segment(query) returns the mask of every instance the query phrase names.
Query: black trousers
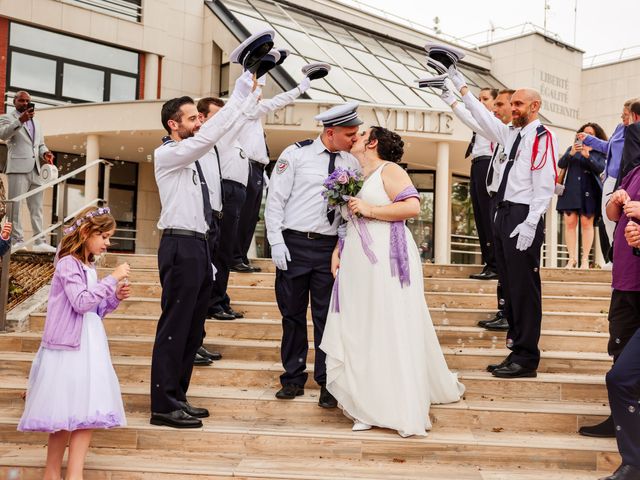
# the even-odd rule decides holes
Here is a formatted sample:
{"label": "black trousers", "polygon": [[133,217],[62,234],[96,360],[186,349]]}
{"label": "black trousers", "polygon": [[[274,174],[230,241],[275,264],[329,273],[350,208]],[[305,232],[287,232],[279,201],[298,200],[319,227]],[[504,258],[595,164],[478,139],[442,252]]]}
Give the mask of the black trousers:
{"label": "black trousers", "polygon": [[238,236],[238,224],[242,207],[245,201],[246,187],[240,183],[230,180],[223,180],[224,189],[223,216],[220,222],[219,239],[212,262],[217,270],[209,306],[209,314],[220,312],[228,309],[230,305],[230,299],[227,294],[227,290],[230,267],[234,265],[234,249]]}
{"label": "black trousers", "polygon": [[307,381],[306,362],[308,350],[307,325],[307,308],[311,299],[311,312],[314,329],[315,361],[314,368],[314,380],[321,385],[326,384],[326,355],[318,348],[321,343],[329,307],[334,278],[331,272],[331,257],[337,241],[337,237],[309,239],[304,236],[285,230],[283,236],[291,257],[287,271],[277,269],[275,288],[278,306],[282,315],[282,328],[281,357],[285,372],[280,377],[281,385],[292,384],[303,386]]}
{"label": "black trousers", "polygon": [[163,235],[158,252],[159,271],[162,288],[161,304],[162,312],[158,323],[152,356],[151,377],[151,411],[158,413],[167,413],[181,408],[177,401],[185,401],[191,377],[194,357],[201,343],[206,314],[212,283],[212,270],[207,242],[203,239]]}
{"label": "black trousers", "polygon": [[609,401],[616,430],[616,437],[619,451],[622,457],[622,463],[631,465],[640,470],[640,405],[638,401],[640,397],[640,330],[636,330],[605,377],[608,391]]}
{"label": "black trousers", "polygon": [[640,326],[640,292],[634,291],[623,291],[614,289],[612,292],[608,317],[610,335],[608,345],[608,354],[613,357],[614,363],[620,355],[627,344]]}
{"label": "black trousers", "polygon": [[500,278],[504,280],[503,285],[505,300],[505,311],[509,324],[509,330],[507,334],[507,345],[511,350],[509,360],[529,369],[537,369],[540,358],[540,352],[538,348],[541,327],[542,311],[540,270],[540,251],[544,236],[544,219],[539,220],[533,244],[527,250],[521,251],[516,248],[517,236],[510,238],[511,232],[526,219],[530,206],[521,204],[512,204],[508,202],[502,206],[498,205],[495,221],[495,247],[496,261]]}
{"label": "black trousers", "polygon": [[491,199],[487,191],[486,184],[486,177],[491,160],[491,156],[484,156],[473,159],[471,167],[470,184],[470,192],[477,231],[478,233],[483,263],[492,271],[496,271],[496,262],[493,243],[492,232],[492,219],[490,203]]}
{"label": "black trousers", "polygon": [[[210,259],[213,259],[216,251],[217,250],[220,237],[220,227],[221,219],[216,215],[212,220],[212,221],[209,227],[209,232],[207,241],[207,245],[209,252]],[[212,284],[210,296],[207,308],[207,311],[209,311],[211,297],[213,293],[213,288],[214,282],[212,279]],[[203,330],[202,341],[203,343],[206,336],[206,328],[204,328],[206,321],[205,319],[205,324],[203,324]]]}
{"label": "black trousers", "polygon": [[248,253],[259,218],[261,205],[263,196],[263,177],[265,165],[254,161],[249,162],[250,169],[248,181],[246,189],[246,197],[245,202],[241,210],[238,228],[238,239],[235,245],[234,254],[234,264],[238,264],[242,263],[249,264]]}
{"label": "black trousers", "polygon": [[[496,265],[496,270],[498,274],[497,289],[496,288],[497,302],[497,309],[505,316],[505,302],[504,291],[503,286],[505,280],[500,277],[500,273],[498,270]],[[490,219],[491,233],[492,237],[495,237],[495,218],[497,211],[497,198],[496,194],[492,194],[494,195],[490,195]],[[495,257],[495,241],[491,243],[494,250],[494,259]]]}

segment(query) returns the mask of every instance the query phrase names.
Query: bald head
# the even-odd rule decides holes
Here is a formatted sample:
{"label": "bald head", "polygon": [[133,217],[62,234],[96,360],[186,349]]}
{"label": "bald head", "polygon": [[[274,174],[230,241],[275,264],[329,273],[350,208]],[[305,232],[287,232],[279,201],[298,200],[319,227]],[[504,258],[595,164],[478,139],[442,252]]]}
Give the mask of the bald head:
{"label": "bald head", "polygon": [[13,103],[15,107],[18,112],[24,112],[28,107],[29,102],[31,102],[31,97],[29,93],[23,90],[19,90],[21,91],[16,92],[15,97],[14,95]]}
{"label": "bald head", "polygon": [[523,127],[537,119],[542,101],[539,92],[533,89],[526,88],[516,90],[511,99],[512,121],[513,125],[517,127]]}

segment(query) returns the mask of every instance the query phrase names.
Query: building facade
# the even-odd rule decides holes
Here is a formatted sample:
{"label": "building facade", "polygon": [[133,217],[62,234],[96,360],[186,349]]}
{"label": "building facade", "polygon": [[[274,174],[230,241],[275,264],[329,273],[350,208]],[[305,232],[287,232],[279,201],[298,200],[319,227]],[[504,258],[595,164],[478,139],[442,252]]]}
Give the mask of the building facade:
{"label": "building facade", "polygon": [[[56,153],[58,167],[65,173],[100,157],[114,164],[108,180],[103,169],[97,167],[69,182],[68,202],[80,205],[98,192],[100,183],[109,181],[109,202],[118,219],[117,250],[154,253],[160,240],[156,224],[161,209],[153,174],[153,153],[164,133],[160,123],[160,108],[165,99],[177,96],[227,96],[241,67],[229,63],[228,55],[249,33],[268,27],[276,31],[276,46],[292,51],[286,62],[271,72],[265,90],[266,98],[294,87],[303,78],[299,68],[313,60],[332,64],[331,75],[317,82],[298,102],[268,117],[264,126],[273,162],[289,143],[319,135],[320,126],[312,117],[335,104],[355,99],[361,103],[359,112],[366,125],[381,125],[401,133],[407,145],[404,162],[421,194],[421,216],[408,222],[425,261],[475,263],[478,259],[468,196],[469,163],[463,156],[472,133],[456,119],[435,92],[417,88],[416,79],[426,74],[423,44],[442,39],[333,0],[302,0],[295,3],[277,0],[0,0],[0,91],[6,92],[1,109],[10,110],[14,93],[22,88],[32,94],[49,148]],[[635,94],[631,78],[640,68],[640,60],[631,59],[583,69],[583,52],[535,29],[478,47],[460,46],[467,53],[461,66],[475,94],[482,87],[534,87],[542,93],[544,120],[558,135],[562,150],[571,143],[577,127],[585,121],[596,121],[612,132],[624,101]],[[547,217],[546,265],[557,265],[562,254],[559,218],[553,209]],[[256,233],[256,255],[268,255],[262,225]],[[50,193],[46,198],[46,219],[56,219],[57,199]]]}

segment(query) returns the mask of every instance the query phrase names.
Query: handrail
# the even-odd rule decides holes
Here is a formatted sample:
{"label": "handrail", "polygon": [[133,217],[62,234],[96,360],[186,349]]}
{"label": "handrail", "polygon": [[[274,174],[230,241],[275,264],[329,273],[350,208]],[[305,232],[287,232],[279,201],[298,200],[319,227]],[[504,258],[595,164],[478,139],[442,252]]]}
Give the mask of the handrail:
{"label": "handrail", "polygon": [[[62,230],[65,223],[72,219],[84,209],[99,202],[107,202],[110,181],[108,173],[112,163],[102,159],[97,159],[62,176],[35,189],[13,198],[0,201],[6,204],[6,215],[10,219],[14,208],[19,208],[21,201],[50,188],[61,186],[58,190],[58,221],[41,232],[25,241],[23,245],[28,245],[40,238],[44,238],[57,229],[59,240],[62,236]],[[82,172],[95,167],[101,163],[106,165],[105,179],[101,196],[93,200],[70,214],[67,214],[66,187],[66,181]],[[7,304],[9,285],[9,273],[12,251],[4,255],[1,260],[0,285],[0,332],[5,331],[6,327]]]}

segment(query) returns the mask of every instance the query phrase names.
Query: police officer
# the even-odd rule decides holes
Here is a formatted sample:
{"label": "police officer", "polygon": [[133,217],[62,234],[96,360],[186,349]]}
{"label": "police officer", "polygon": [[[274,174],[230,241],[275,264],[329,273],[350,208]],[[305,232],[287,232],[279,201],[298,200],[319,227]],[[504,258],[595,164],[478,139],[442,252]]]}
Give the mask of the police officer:
{"label": "police officer", "polygon": [[538,118],[541,101],[539,92],[529,89],[516,90],[511,99],[512,117],[512,128],[506,125],[495,117],[471,94],[461,73],[452,65],[448,73],[456,88],[461,92],[464,103],[489,139],[504,146],[504,151],[508,153],[500,173],[500,183],[496,194],[497,210],[494,222],[497,266],[504,284],[507,317],[510,322],[507,337],[507,347],[511,349],[510,355],[499,364],[487,367],[494,376],[503,378],[536,377],[540,358],[538,343],[541,329],[542,309],[540,273],[540,252],[544,235],[544,216],[555,190],[557,143],[555,135],[543,126]]}
{"label": "police officer", "polygon": [[[493,221],[497,208],[496,196],[499,186],[499,179],[500,171],[507,154],[501,144],[494,144],[493,150],[488,167],[483,187],[488,195],[489,203],[487,207],[489,220],[490,233],[492,240],[494,235]],[[479,321],[477,325],[491,331],[503,331],[509,328],[508,321],[504,311],[505,303],[503,285],[505,279],[498,278],[497,291],[497,312],[492,319]],[[460,103],[448,88],[442,90],[441,98],[449,105],[456,116],[473,131],[482,134],[483,130],[463,104]],[[511,126],[511,111],[510,100],[515,90],[505,89],[499,91],[493,103],[492,109],[494,116],[500,120],[506,125]],[[495,262],[495,244],[491,241],[492,256]]]}
{"label": "police officer", "polygon": [[306,360],[308,348],[307,331],[307,308],[311,297],[311,312],[314,329],[315,361],[314,379],[321,387],[319,406],[332,409],[338,403],[325,388],[326,376],[325,354],[319,349],[329,307],[333,280],[330,267],[332,253],[337,241],[338,215],[327,209],[327,201],[322,197],[324,179],[337,167],[360,169],[357,160],[348,153],[356,139],[358,127],[362,122],[357,115],[357,102],[347,104],[336,106],[314,118],[324,125],[323,133],[316,139],[296,143],[283,151],[272,173],[265,213],[266,229],[276,270],[276,297],[282,317],[283,334],[281,346],[282,363],[285,371],[280,378],[282,388],[275,394],[278,399],[291,399],[303,394],[307,377]]}
{"label": "police officer", "polygon": [[[297,87],[267,100],[260,100],[258,108],[244,129],[240,137],[240,142],[249,159],[249,176],[246,188],[246,198],[240,214],[237,239],[235,243],[233,263],[230,271],[243,272],[259,272],[260,268],[249,264],[248,253],[259,217],[263,194],[263,182],[265,174],[265,168],[270,162],[262,121],[269,113],[283,108],[292,103],[310,87],[310,79],[306,76]],[[259,94],[266,82],[266,74],[257,79]]]}
{"label": "police officer", "polygon": [[152,357],[151,376],[151,424],[180,428],[191,428],[203,426],[199,418],[208,417],[208,410],[189,405],[186,396],[190,381],[194,357],[202,341],[202,335],[213,275],[207,242],[207,234],[213,212],[208,189],[199,161],[220,139],[233,124],[254,108],[257,99],[251,92],[253,85],[252,73],[247,72],[238,79],[232,96],[227,106],[201,128],[196,107],[191,97],[174,98],[162,106],[162,122],[169,135],[163,139],[163,145],[155,150],[155,175],[162,207],[158,227],[162,232],[158,255],[159,270],[162,289],[162,312],[158,322]]}

